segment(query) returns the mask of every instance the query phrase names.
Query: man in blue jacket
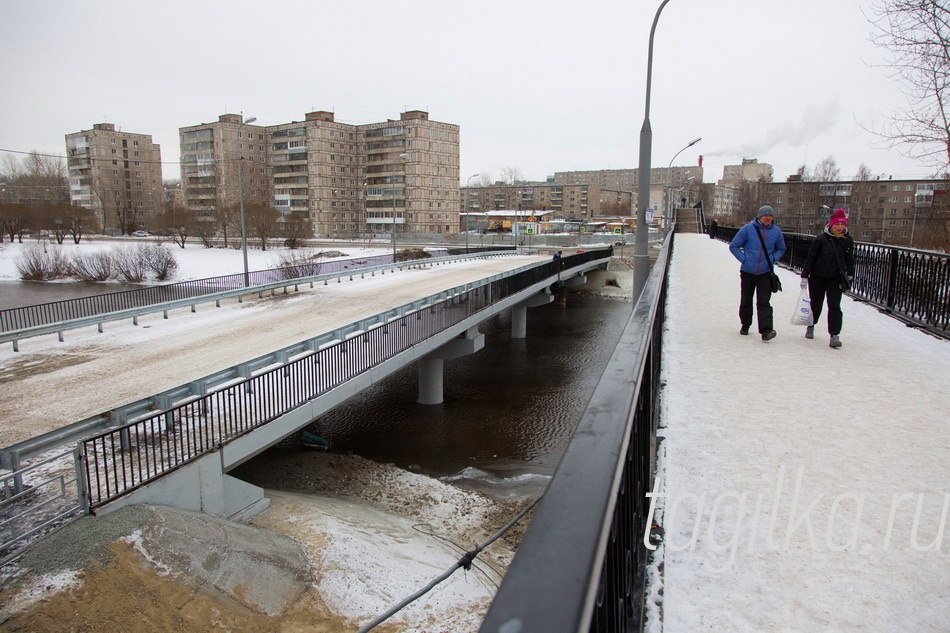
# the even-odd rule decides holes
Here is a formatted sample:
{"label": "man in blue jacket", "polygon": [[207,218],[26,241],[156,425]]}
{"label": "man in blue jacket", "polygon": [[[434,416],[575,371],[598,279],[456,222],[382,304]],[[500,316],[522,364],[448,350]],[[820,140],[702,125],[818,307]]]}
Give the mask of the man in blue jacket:
{"label": "man in blue jacket", "polygon": [[741,262],[740,271],[740,301],[739,314],[741,325],[740,334],[747,335],[752,322],[753,310],[753,294],[756,298],[755,307],[758,319],[758,329],[764,342],[775,338],[776,333],[773,327],[773,311],[770,304],[771,294],[771,279],[772,265],[782,257],[786,248],[782,232],[774,223],[774,212],[771,206],[765,205],[759,209],[755,219],[742,227],[731,241],[729,248],[733,255]]}

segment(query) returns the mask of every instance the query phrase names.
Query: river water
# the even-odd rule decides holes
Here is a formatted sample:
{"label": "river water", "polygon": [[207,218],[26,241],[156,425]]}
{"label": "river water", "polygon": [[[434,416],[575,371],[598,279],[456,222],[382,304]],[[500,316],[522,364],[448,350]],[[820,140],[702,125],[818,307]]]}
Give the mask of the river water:
{"label": "river water", "polygon": [[477,353],[444,363],[444,403],[437,405],[419,405],[416,369],[409,366],[318,419],[310,429],[330,441],[332,452],[351,452],[374,461],[387,463],[503,497],[532,496],[540,492],[555,469],[631,313],[631,302],[582,294],[569,294],[565,305],[555,303],[527,310],[527,339],[510,338],[510,312],[503,313],[481,327],[486,336],[486,347]]}

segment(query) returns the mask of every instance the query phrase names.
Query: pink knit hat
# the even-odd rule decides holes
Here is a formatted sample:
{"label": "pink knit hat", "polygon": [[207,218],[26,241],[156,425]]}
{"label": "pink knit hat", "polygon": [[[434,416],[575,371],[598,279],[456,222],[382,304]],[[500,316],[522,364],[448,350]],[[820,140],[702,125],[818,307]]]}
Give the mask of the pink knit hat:
{"label": "pink knit hat", "polygon": [[847,225],[848,221],[845,210],[841,208],[834,211],[830,217],[828,222],[828,226],[830,227],[839,222],[841,222]]}

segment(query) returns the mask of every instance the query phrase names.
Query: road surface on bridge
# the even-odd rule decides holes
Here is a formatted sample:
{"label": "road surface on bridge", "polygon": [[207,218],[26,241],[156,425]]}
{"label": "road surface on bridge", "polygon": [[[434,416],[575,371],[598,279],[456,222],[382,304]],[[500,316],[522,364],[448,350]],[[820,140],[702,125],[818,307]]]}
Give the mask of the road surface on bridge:
{"label": "road surface on bridge", "polygon": [[400,270],[363,277],[343,278],[341,284],[332,279],[327,286],[300,285],[300,291],[249,299],[224,301],[219,309],[212,303],[200,304],[194,314],[187,307],[170,312],[167,321],[160,312],[139,318],[138,327],[130,321],[106,323],[102,335],[93,327],[68,331],[62,344],[55,335],[20,341],[20,351],[0,350],[0,446],[8,446],[169,389],[435,293],[550,258],[546,256],[519,255]]}

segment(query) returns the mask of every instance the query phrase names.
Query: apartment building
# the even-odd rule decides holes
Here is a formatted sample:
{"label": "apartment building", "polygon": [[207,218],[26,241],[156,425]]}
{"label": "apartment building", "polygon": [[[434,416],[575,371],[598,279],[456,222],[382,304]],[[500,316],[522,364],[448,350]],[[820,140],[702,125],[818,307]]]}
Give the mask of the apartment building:
{"label": "apartment building", "polygon": [[855,240],[896,245],[931,247],[938,246],[947,247],[947,233],[950,220],[950,180],[878,180],[826,182],[816,181],[804,181],[797,177],[790,177],[788,181],[762,184],[761,202],[771,204],[775,210],[777,223],[787,232],[815,234],[825,226],[832,209],[844,208],[849,218],[849,231]]}
{"label": "apartment building", "polygon": [[402,113],[400,119],[360,126],[363,149],[365,184],[365,226],[369,232],[388,232],[394,224],[398,231],[425,233],[453,233],[458,231],[460,198],[459,191],[459,126],[452,124],[430,121],[427,112],[414,110]]}
{"label": "apartment building", "polygon": [[[313,235],[329,237],[355,237],[365,232],[363,221],[363,184],[361,142],[358,126],[336,122],[333,112],[315,111],[306,114],[302,123],[283,124],[269,128],[271,136],[274,206],[284,214],[288,211],[311,222]],[[305,134],[306,153],[299,153],[300,134]]]}
{"label": "apartment building", "polygon": [[765,163],[759,163],[758,159],[750,158],[744,158],[740,164],[736,165],[725,165],[723,168],[723,176],[720,184],[733,184],[744,181],[766,181],[771,182],[773,178],[773,170],[772,165]]}
{"label": "apartment building", "polygon": [[125,234],[151,226],[162,209],[163,191],[160,147],[152,142],[151,135],[117,131],[113,123],[98,123],[88,130],[67,134],[65,138],[71,204],[85,207],[93,212],[101,224],[104,233]]}
{"label": "apartment building", "polygon": [[[646,208],[654,210],[655,217],[662,217],[664,211],[677,204],[680,198],[685,197],[692,199],[692,193],[703,181],[703,168],[701,164],[694,166],[684,166],[652,167],[650,175],[650,197]],[[634,169],[619,169],[555,172],[553,179],[555,184],[567,185],[572,184],[599,184],[603,190],[632,192],[632,209],[639,209],[639,168]]]}
{"label": "apartment building", "polygon": [[603,189],[598,183],[588,183],[573,185],[561,185],[550,183],[524,183],[512,185],[498,183],[485,187],[462,187],[462,213],[479,213],[502,210],[527,210],[552,211],[551,219],[591,222],[595,216],[609,215],[614,216],[631,216],[633,194],[628,191]]}
{"label": "apartment building", "polygon": [[219,209],[239,201],[240,186],[235,167],[243,154],[245,204],[265,204],[278,210],[284,218],[295,217],[309,221],[315,237],[347,238],[376,233],[388,234],[394,225],[398,231],[437,233],[458,231],[459,126],[429,120],[427,112],[415,110],[402,113],[398,120],[359,125],[336,122],[334,112],[314,111],[306,114],[304,120],[264,127],[241,124],[241,115],[223,114],[216,123],[180,128],[182,152],[182,181],[187,207],[201,214],[220,217]]}
{"label": "apartment building", "polygon": [[752,211],[755,204],[761,197],[760,184],[771,182],[773,177],[773,166],[767,163],[760,163],[755,158],[744,158],[740,164],[723,166],[723,177],[716,184],[704,184],[701,196],[707,217],[744,217]]}
{"label": "apartment building", "polygon": [[243,183],[245,205],[271,205],[270,184],[270,165],[268,159],[268,141],[266,128],[254,125],[239,114],[225,114],[218,117],[218,121],[179,128],[182,195],[185,205],[201,220],[219,222],[228,218],[236,218],[240,202],[241,183]]}

